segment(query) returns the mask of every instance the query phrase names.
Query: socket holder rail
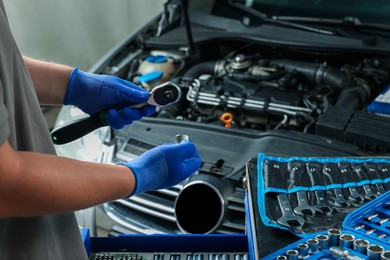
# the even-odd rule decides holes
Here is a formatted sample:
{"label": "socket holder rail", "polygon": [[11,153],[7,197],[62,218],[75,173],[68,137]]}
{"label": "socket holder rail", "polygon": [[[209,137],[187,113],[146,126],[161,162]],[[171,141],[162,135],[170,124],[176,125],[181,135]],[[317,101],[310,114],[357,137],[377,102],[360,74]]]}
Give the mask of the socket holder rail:
{"label": "socket holder rail", "polygon": [[332,229],[312,234],[308,234],[303,238],[293,243],[262,258],[264,260],[280,260],[323,259],[372,260],[390,260],[390,191],[388,191],[357,209],[347,215],[342,224],[342,229]]}

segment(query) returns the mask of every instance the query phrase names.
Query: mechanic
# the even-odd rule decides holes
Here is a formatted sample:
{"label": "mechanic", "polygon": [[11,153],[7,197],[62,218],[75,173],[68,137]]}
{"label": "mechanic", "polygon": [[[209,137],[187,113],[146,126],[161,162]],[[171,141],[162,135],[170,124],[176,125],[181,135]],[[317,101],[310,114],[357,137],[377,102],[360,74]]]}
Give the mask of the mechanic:
{"label": "mechanic", "polygon": [[200,167],[200,159],[196,148],[191,141],[183,141],[178,144],[170,143],[159,146],[148,151],[133,161],[120,163],[116,165],[85,162],[56,156],[54,146],[39,104],[54,105],[64,104],[76,106],[90,115],[108,108],[107,123],[116,129],[155,112],[155,107],[149,105],[142,109],[126,108],[131,104],[145,102],[151,94],[136,85],[113,76],[95,75],[64,65],[35,60],[21,55],[11,33],[7,19],[3,0],[0,1],[0,175],[0,259],[57,259],[88,259],[73,211],[93,206],[108,201],[127,197],[145,191],[166,188],[176,184],[188,177]]}

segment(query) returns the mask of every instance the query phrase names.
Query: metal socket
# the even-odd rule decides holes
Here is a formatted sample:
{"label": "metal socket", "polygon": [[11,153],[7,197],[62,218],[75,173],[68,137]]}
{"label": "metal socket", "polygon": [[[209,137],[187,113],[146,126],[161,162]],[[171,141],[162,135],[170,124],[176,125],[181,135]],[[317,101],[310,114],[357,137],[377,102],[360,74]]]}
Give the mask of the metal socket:
{"label": "metal socket", "polygon": [[179,143],[184,140],[189,141],[190,139],[189,135],[179,134],[178,134],[174,136],[174,143]]}
{"label": "metal socket", "polygon": [[339,238],[341,234],[341,231],[338,229],[330,229],[328,230],[329,242],[329,246],[338,246],[339,244]]}
{"label": "metal socket", "polygon": [[367,256],[368,256],[370,260],[379,260],[381,257],[381,255],[384,251],[384,247],[376,244],[372,244],[367,247]]}
{"label": "metal socket", "polygon": [[319,241],[316,239],[309,239],[306,241],[306,245],[307,243],[309,247],[309,254],[314,254],[318,252],[319,250]]}
{"label": "metal socket", "polygon": [[339,244],[341,248],[352,248],[354,240],[355,240],[355,236],[350,234],[342,234],[339,239],[339,241],[340,239]]}
{"label": "metal socket", "polygon": [[381,253],[381,260],[390,260],[390,251],[385,251]]}
{"label": "metal socket", "polygon": [[299,254],[297,250],[290,249],[292,250],[288,250],[286,253],[286,254],[288,258],[288,260],[298,260],[298,258]]}
{"label": "metal socket", "polygon": [[305,243],[300,243],[302,244],[298,244],[298,245],[299,259],[304,259],[310,256],[309,253],[309,245]]}
{"label": "metal socket", "polygon": [[359,253],[366,254],[367,252],[367,248],[369,245],[370,244],[368,240],[362,239],[356,239],[353,243],[353,250]]}
{"label": "metal socket", "polygon": [[328,235],[320,234],[315,236],[315,239],[317,239],[319,243],[319,249],[322,250],[327,249],[329,246],[329,237]]}

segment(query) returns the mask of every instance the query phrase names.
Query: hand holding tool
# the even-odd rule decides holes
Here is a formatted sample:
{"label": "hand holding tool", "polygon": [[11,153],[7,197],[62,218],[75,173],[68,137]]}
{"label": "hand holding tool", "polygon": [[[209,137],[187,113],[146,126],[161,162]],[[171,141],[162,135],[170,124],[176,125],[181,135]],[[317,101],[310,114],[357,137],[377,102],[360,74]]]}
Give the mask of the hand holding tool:
{"label": "hand holding tool", "polygon": [[[53,130],[51,134],[52,139],[55,144],[64,144],[75,140],[103,126],[107,126],[109,121],[113,124],[120,124],[122,119],[117,117],[120,116],[116,110],[104,110],[89,117],[76,120],[63,125]],[[129,108],[123,108],[123,115],[128,118],[128,123],[132,122],[131,118],[132,116],[134,121],[139,119],[143,116],[149,115],[154,112],[154,109],[146,109],[149,105],[155,107],[163,107],[178,101],[181,95],[181,91],[179,87],[171,82],[167,82],[154,88],[149,94],[148,92],[149,97],[147,100],[140,103],[129,106]],[[145,108],[143,111],[142,108]]]}
{"label": "hand holding tool", "polygon": [[134,190],[130,196],[146,191],[168,188],[182,181],[187,178],[199,168],[201,164],[201,160],[199,155],[195,146],[191,141],[184,140],[177,144],[171,143],[158,146],[146,152],[139,157],[129,162],[122,162],[117,164],[123,165],[131,169],[134,174],[136,180],[136,184]]}

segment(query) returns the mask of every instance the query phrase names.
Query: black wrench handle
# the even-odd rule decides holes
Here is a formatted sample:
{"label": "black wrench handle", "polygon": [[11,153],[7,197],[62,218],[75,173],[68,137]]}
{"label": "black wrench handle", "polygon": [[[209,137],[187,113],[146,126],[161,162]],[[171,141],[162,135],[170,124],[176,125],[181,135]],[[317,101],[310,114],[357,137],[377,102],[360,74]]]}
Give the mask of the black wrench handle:
{"label": "black wrench handle", "polygon": [[106,121],[106,117],[107,111],[102,111],[98,113],[89,117],[79,119],[72,121],[52,130],[51,135],[54,144],[59,145],[68,143],[80,138],[93,131],[99,128],[107,125]]}

